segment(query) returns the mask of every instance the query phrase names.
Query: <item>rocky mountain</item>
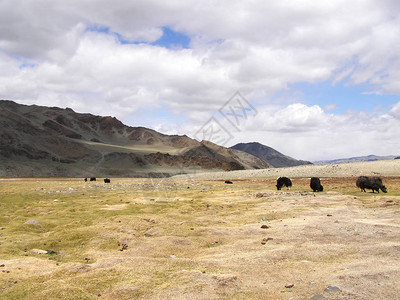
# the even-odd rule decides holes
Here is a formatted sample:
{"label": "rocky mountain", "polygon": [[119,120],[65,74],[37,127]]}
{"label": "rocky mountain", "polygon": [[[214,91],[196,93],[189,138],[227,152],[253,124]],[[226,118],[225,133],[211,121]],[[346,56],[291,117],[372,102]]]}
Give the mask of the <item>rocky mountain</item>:
{"label": "rocky mountain", "polygon": [[283,167],[289,167],[301,165],[312,164],[311,162],[307,161],[297,160],[291,157],[285,155],[281,153],[270,147],[261,144],[256,142],[250,143],[239,143],[229,148],[233,149],[240,150],[255,156],[265,161],[266,161],[274,167],[278,168]]}
{"label": "rocky mountain", "polygon": [[0,177],[51,177],[55,176],[68,177],[104,176],[123,177],[167,176],[182,173],[192,173],[207,170],[234,170],[268,168],[272,166],[262,160],[237,150],[224,148],[207,141],[199,142],[186,136],[170,135],[165,135],[147,128],[126,126],[114,117],[106,117],[77,113],[69,108],[65,109],[32,105],[28,106],[5,100],[0,100]]}

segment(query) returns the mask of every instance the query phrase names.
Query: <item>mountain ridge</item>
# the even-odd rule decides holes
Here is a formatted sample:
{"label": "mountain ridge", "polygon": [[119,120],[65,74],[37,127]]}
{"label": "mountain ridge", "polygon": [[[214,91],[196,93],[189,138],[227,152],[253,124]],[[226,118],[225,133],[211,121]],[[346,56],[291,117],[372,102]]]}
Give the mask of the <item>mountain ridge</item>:
{"label": "mountain ridge", "polygon": [[217,170],[233,170],[267,168],[272,167],[268,163],[246,153],[222,147],[206,141],[199,142],[184,135],[166,135],[145,127],[135,127],[127,126],[113,116],[98,116],[86,113],[77,113],[69,108],[47,107],[35,105],[22,105],[9,100],[0,100],[0,176],[7,177],[84,177],[88,176],[151,177],[169,176],[174,174]]}
{"label": "mountain ridge", "polygon": [[338,164],[356,162],[363,162],[372,161],[385,160],[400,159],[399,155],[392,155],[380,156],[372,154],[371,155],[363,156],[357,156],[353,157],[336,159],[330,160],[315,161],[314,164]]}
{"label": "mountain ridge", "polygon": [[283,154],[276,150],[268,146],[261,144],[257,142],[251,142],[249,143],[239,143],[229,148],[235,149],[246,152],[259,158],[266,161],[276,168],[296,166],[302,165],[313,164],[308,161],[298,160]]}

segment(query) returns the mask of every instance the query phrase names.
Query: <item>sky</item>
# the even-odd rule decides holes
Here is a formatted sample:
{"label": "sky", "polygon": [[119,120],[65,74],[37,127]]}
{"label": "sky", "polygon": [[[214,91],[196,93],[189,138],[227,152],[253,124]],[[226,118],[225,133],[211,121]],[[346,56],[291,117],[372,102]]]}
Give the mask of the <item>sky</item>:
{"label": "sky", "polygon": [[313,161],[367,155],[400,155],[400,1],[392,0],[321,0],[253,0],[249,1],[229,0],[214,1],[108,0],[1,0],[0,6],[0,98],[20,103],[73,108],[77,112],[116,117],[128,125],[149,127],[166,134],[184,134],[200,140],[206,139],[224,146],[231,146],[240,142],[259,142],[294,158]]}

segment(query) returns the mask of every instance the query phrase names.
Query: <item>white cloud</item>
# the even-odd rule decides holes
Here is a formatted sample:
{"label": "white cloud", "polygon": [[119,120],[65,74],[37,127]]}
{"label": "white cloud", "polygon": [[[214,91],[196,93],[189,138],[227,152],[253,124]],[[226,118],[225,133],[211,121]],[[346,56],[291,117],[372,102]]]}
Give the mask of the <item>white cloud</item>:
{"label": "white cloud", "polygon": [[400,105],[398,103],[392,110],[391,115],[350,112],[344,115],[338,115],[328,114],[318,106],[308,106],[297,103],[278,108],[267,106],[259,107],[259,112],[254,118],[249,118],[239,131],[228,127],[235,138],[231,141],[230,145],[241,142],[249,142],[256,141],[272,147],[285,154],[296,158],[314,161],[318,160],[374,154],[385,155],[399,154],[400,140],[400,133],[397,129],[400,125],[400,119],[393,116],[396,112],[400,118]]}
{"label": "white cloud", "polygon": [[[177,115],[184,114],[197,126],[220,107],[237,89],[258,105],[264,105],[274,95],[299,82],[317,83],[322,81],[343,82],[350,84],[365,84],[370,92],[400,94],[400,64],[400,6],[397,1],[345,0],[325,1],[300,0],[295,2],[287,0],[279,1],[179,1],[141,0],[137,1],[77,0],[66,1],[34,0],[10,1],[0,1],[0,98],[45,105],[69,106],[79,111],[126,118],[141,108],[146,110],[163,107]],[[378,151],[387,137],[397,138],[397,134],[386,124],[396,125],[400,116],[398,104],[387,114],[364,115],[358,112],[335,116],[325,112],[336,107],[336,103],[305,106],[293,98],[283,105],[260,107],[258,116],[249,122],[249,128],[277,134],[271,140],[299,156],[319,144],[328,156],[336,151],[344,154],[364,148]],[[169,49],[149,44],[159,39],[162,34],[162,27],[168,27],[186,34],[191,38],[190,49]],[[289,137],[297,147],[286,146]],[[123,44],[120,40],[135,42],[137,44]],[[360,142],[348,144],[355,136]],[[370,137],[366,139],[366,131],[370,131]]]}
{"label": "white cloud", "polygon": [[389,113],[392,116],[400,120],[400,102],[399,102],[393,106]]}

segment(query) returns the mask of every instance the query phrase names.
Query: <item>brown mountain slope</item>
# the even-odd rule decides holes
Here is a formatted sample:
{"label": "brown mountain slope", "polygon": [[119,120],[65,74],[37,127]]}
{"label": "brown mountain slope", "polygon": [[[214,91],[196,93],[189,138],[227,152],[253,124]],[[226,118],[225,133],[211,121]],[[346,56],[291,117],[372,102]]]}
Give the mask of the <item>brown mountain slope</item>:
{"label": "brown mountain slope", "polygon": [[115,118],[76,113],[71,108],[64,109],[53,107],[32,106],[21,105],[11,101],[1,100],[0,105],[0,176],[13,177],[66,176],[72,177],[85,176],[117,176],[122,177],[145,176],[165,176],[180,173],[190,173],[206,170],[236,170],[266,168],[271,167],[268,163],[251,155],[238,151],[225,148],[205,141],[199,142],[186,136],[170,135],[164,135],[148,128],[127,126]]}
{"label": "brown mountain slope", "polygon": [[278,168],[305,165],[313,164],[308,161],[298,160],[283,154],[270,147],[261,144],[256,142],[250,143],[239,143],[229,148],[234,149],[246,152],[268,162],[274,167]]}

